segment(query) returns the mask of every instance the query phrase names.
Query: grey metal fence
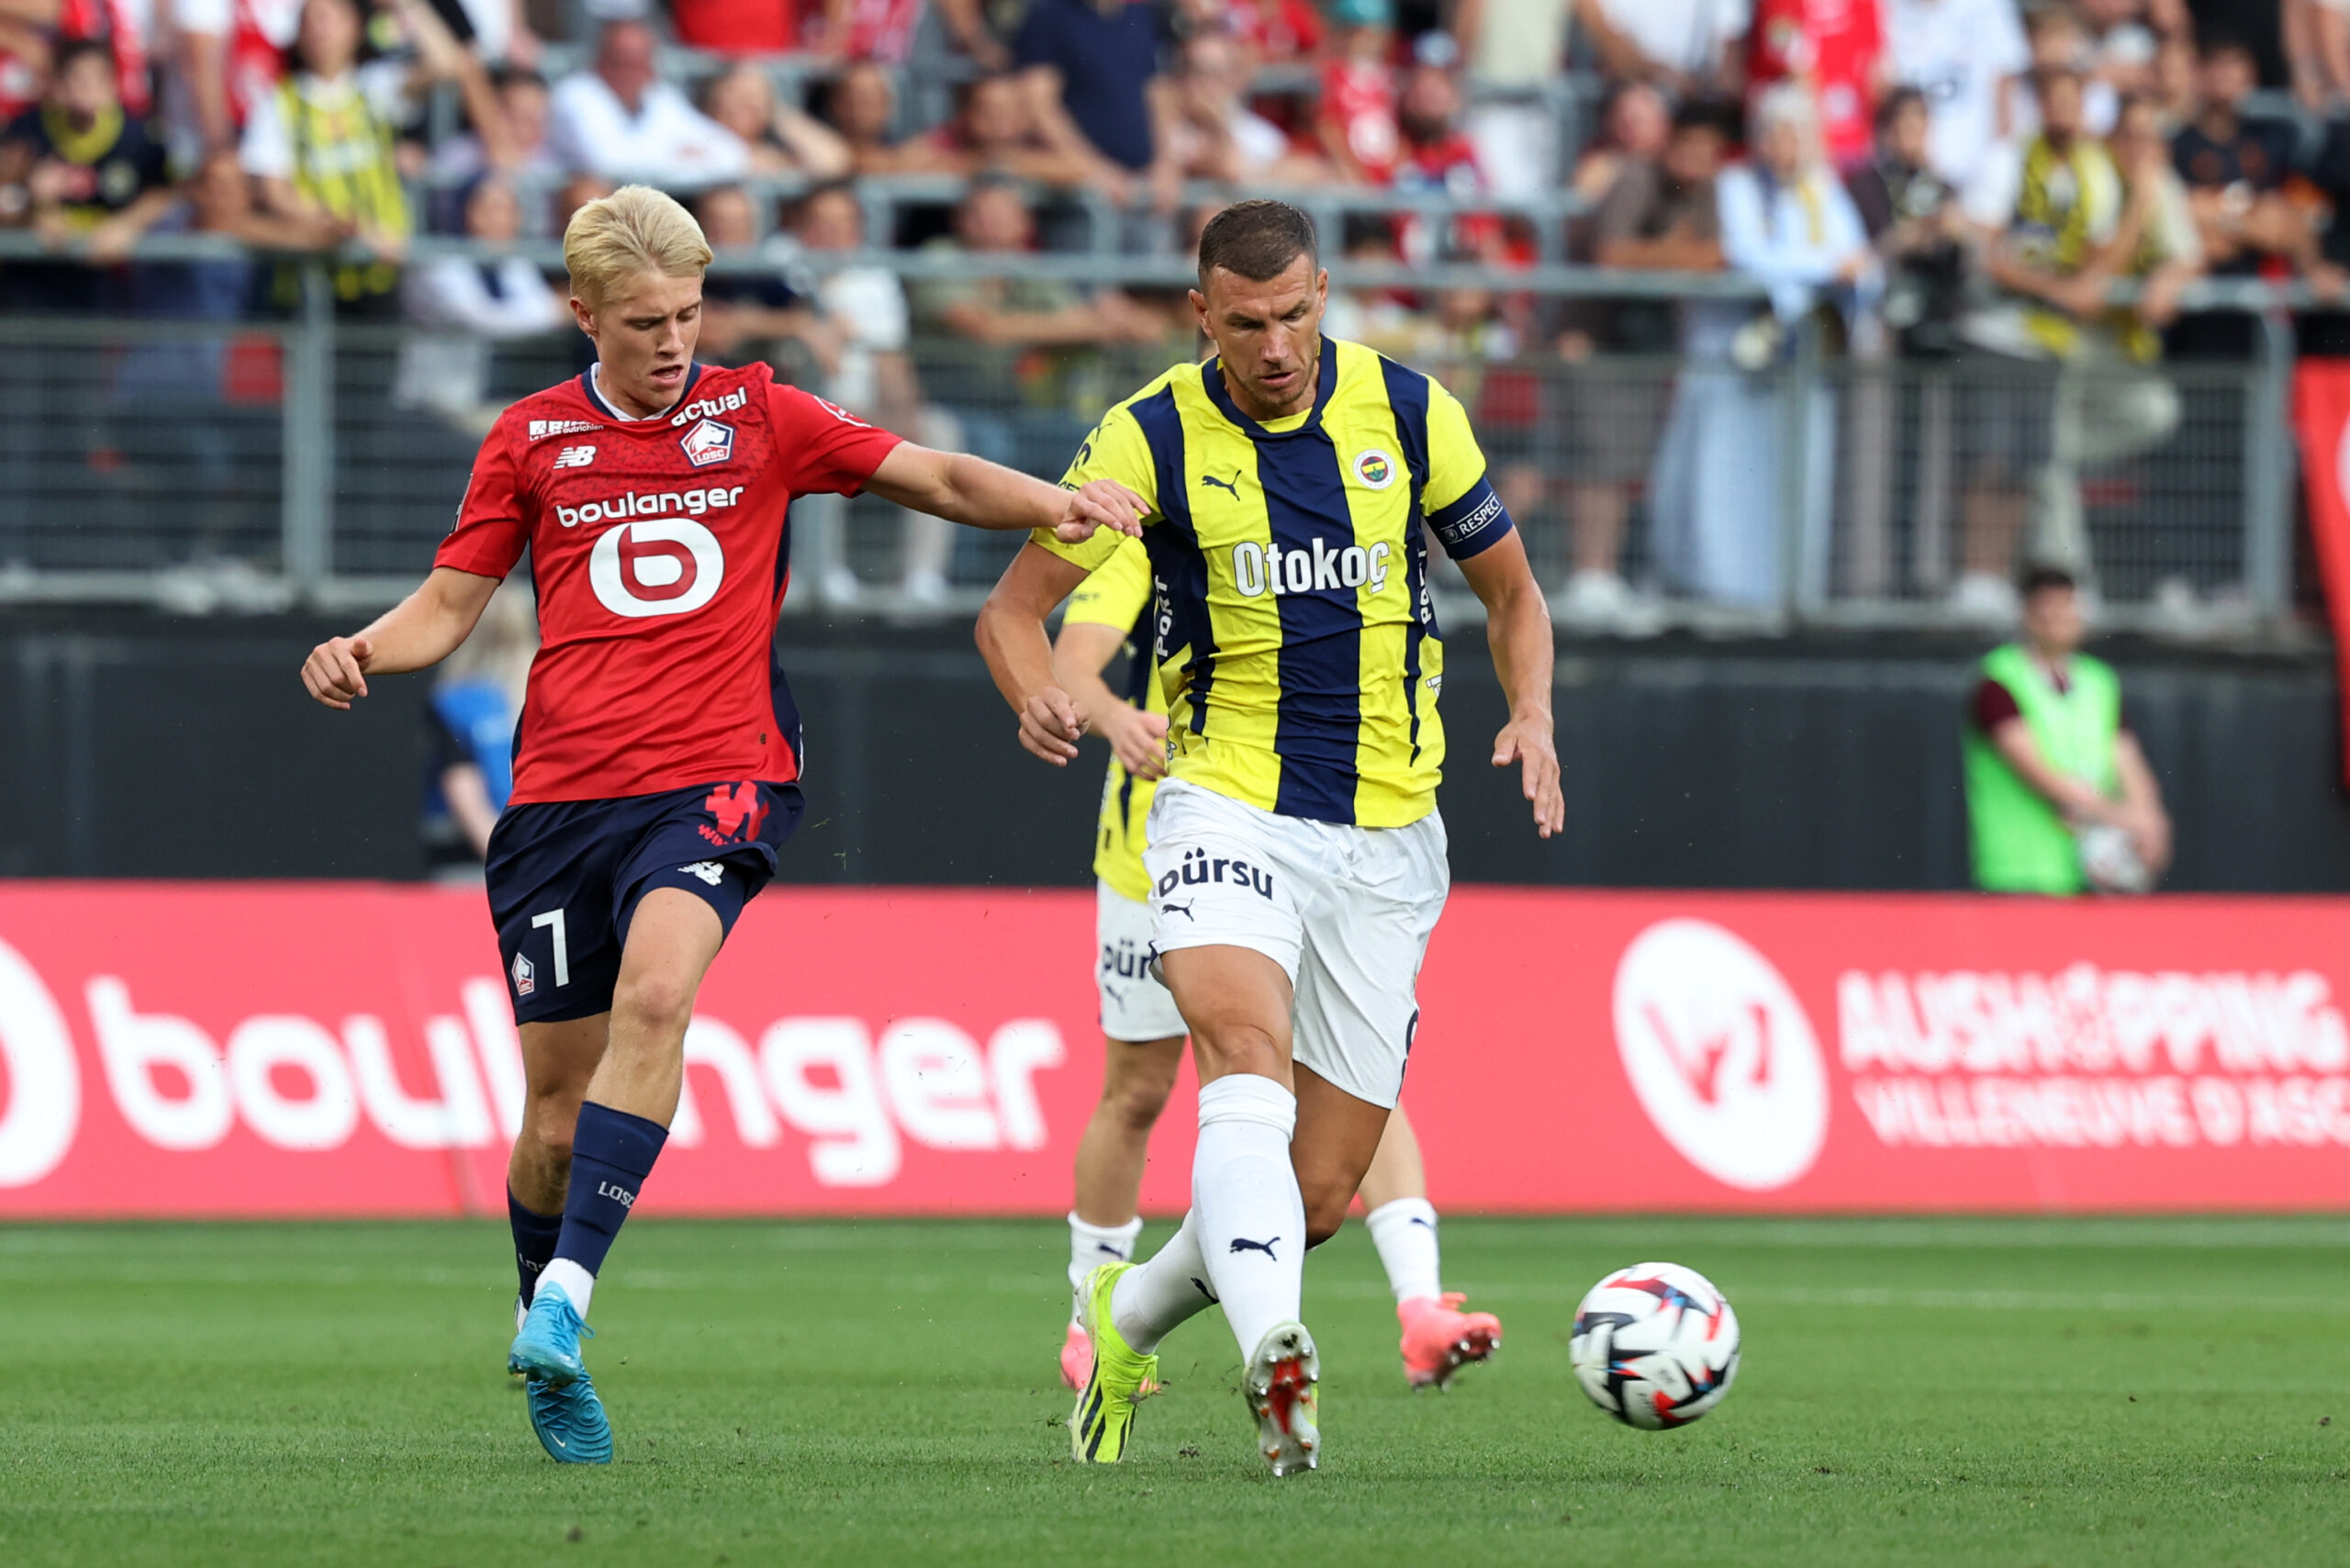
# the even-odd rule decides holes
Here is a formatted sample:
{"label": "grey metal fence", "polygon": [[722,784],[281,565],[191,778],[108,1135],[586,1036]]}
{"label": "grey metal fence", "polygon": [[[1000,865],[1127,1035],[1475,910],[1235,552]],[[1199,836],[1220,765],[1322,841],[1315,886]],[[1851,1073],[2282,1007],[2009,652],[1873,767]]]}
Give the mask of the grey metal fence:
{"label": "grey metal fence", "polygon": [[[1809,624],[1923,626],[2001,614],[1977,589],[2027,552],[2068,560],[2089,574],[2109,623],[2183,635],[2275,636],[2288,627],[2294,459],[2284,420],[2293,344],[2281,297],[2241,289],[2203,302],[2261,310],[2254,354],[2244,361],[2065,369],[1987,357],[1945,361],[1827,354],[1813,336],[1760,371],[1673,358],[1474,361],[1424,343],[1409,356],[1460,393],[1561,620],[1595,631],[1638,634],[1675,625],[1757,632]],[[316,262],[284,319],[228,322],[0,317],[0,599],[145,599],[185,609],[366,608],[389,602],[420,577],[461,496],[476,447],[498,405],[583,366],[576,335],[457,349],[475,357],[480,395],[459,407],[432,395],[430,356],[453,347],[426,331],[338,320]],[[922,434],[1053,477],[1102,409],[1184,355],[1184,342],[1024,354],[920,337],[911,349],[925,402]],[[794,532],[800,601],[883,614],[968,613],[1017,543],[959,531],[945,556],[887,505],[863,498],[845,508],[804,505]],[[1353,282],[1437,287],[1464,282],[1520,292],[1746,297],[1737,279],[1614,274],[1545,265],[1514,274],[1360,269]],[[1030,274],[1169,288],[1184,275],[1164,260],[1043,256],[1014,264]],[[964,259],[859,256],[917,276]],[[912,567],[944,566],[946,592],[903,592]],[[1457,615],[1476,610],[1455,574],[1438,579]]]}

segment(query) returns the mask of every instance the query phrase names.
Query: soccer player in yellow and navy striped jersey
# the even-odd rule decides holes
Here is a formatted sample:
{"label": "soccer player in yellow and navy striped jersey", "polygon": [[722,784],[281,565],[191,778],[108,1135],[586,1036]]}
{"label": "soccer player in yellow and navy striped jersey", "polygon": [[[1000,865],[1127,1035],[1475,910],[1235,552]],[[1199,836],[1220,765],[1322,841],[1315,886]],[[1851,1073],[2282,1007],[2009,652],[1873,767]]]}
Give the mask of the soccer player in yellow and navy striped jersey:
{"label": "soccer player in yellow and navy striped jersey", "polygon": [[[1095,1367],[1069,1428],[1080,1460],[1117,1458],[1160,1337],[1215,1296],[1248,1361],[1243,1385],[1276,1475],[1315,1465],[1317,1353],[1298,1316],[1304,1249],[1336,1232],[1382,1138],[1417,1024],[1416,976],[1449,883],[1435,795],[1445,748],[1436,704],[1443,673],[1426,539],[1432,532],[1487,608],[1487,638],[1512,709],[1492,760],[1519,767],[1539,834],[1563,825],[1550,704],[1552,644],[1548,610],[1459,403],[1429,378],[1318,331],[1328,287],[1309,219],[1286,204],[1256,200],[1224,209],[1203,230],[1194,311],[1217,357],[1173,370],[1110,412],[1078,454],[1065,484],[1117,483],[1140,498],[1157,605],[1156,654],[1169,697],[1168,769],[1148,817],[1154,949],[1192,1040],[1202,1084],[1192,1210],[1177,1237],[1147,1264],[1098,1270],[1086,1294]],[[1113,554],[1105,541],[1069,547],[1038,534],[1008,569],[981,616],[978,637],[1031,751],[1059,765],[1072,757],[1088,716],[1060,686],[1043,623],[1052,609]]]}

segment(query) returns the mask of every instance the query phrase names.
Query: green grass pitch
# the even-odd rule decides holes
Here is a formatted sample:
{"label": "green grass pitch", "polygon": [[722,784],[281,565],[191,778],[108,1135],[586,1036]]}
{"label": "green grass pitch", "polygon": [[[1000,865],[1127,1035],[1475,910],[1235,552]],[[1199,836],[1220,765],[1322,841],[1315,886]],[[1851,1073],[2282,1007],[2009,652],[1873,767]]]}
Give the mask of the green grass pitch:
{"label": "green grass pitch", "polygon": [[[1448,1281],[1505,1316],[1505,1349],[1446,1397],[1405,1393],[1378,1264],[1358,1225],[1310,1261],[1306,1309],[1325,1353],[1323,1471],[1276,1484],[1261,1470],[1236,1390],[1238,1360],[1219,1316],[1202,1316],[1166,1347],[1169,1390],[1142,1409],[1136,1458],[1116,1469],[1069,1462],[1056,1362],[1065,1233],[1042,1223],[706,1224],[644,1220],[628,1228],[598,1297],[590,1361],[615,1421],[618,1464],[562,1470],[543,1458],[502,1368],[511,1285],[502,1226],[424,1224],[0,1227],[0,1564],[245,1564],[1309,1563],[2335,1563],[2350,1561],[2350,1224],[2340,1220],[2053,1221],[1455,1220],[1444,1228]],[[1727,1291],[1744,1321],[1746,1361],[1727,1405],[1693,1429],[1653,1435],[1619,1428],[1585,1404],[1567,1368],[1567,1327],[1579,1294],[1607,1269],[1654,1257],[1698,1267]]]}

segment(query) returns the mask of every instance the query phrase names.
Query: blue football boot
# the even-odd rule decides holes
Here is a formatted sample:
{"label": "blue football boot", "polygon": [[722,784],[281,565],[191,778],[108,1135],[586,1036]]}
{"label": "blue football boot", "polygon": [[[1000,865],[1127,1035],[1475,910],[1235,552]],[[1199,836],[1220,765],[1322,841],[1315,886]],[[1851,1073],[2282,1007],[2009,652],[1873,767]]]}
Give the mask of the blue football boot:
{"label": "blue football boot", "polygon": [[593,1337],[559,1285],[543,1284],[537,1292],[509,1354],[509,1370],[524,1374],[531,1425],[548,1453],[560,1463],[610,1463],[613,1446],[608,1419],[580,1356],[579,1339]]}
{"label": "blue football boot", "polygon": [[524,1386],[532,1428],[551,1457],[560,1463],[610,1464],[613,1451],[610,1428],[590,1377],[583,1372],[576,1380],[559,1385],[533,1376],[528,1378]]}

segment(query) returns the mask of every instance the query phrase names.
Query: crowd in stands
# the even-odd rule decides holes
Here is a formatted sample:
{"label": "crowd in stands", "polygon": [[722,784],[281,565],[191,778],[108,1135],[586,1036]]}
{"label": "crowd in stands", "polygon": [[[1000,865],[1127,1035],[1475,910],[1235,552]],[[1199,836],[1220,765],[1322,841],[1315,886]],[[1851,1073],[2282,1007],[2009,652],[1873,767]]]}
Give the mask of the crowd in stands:
{"label": "crowd in stands", "polygon": [[[1055,467],[1104,388],[1038,389],[1102,345],[1190,346],[1179,298],[989,273],[904,283],[886,266],[805,269],[810,253],[931,248],[984,257],[1069,249],[1181,255],[1215,193],[1398,192],[1416,198],[1391,212],[1361,200],[1326,249],[1351,261],[1533,263],[1744,276],[1764,298],[1573,297],[1501,288],[1338,290],[1331,328],[1446,371],[1474,397],[1516,510],[1560,516],[1572,540],[1569,614],[1625,614],[1625,519],[1644,499],[1659,581],[1708,599],[1774,603],[1785,570],[1817,577],[1826,559],[1785,560],[1756,505],[1830,506],[1774,482],[1789,415],[1762,373],[1819,337],[1856,358],[1980,359],[2033,368],[2028,396],[1989,398],[1977,423],[2006,433],[1961,479],[1956,599],[2001,614],[2017,552],[2087,566],[2078,469],[2160,442],[2180,417],[2161,359],[2248,353],[2243,317],[2180,314],[2187,284],[2202,275],[2298,279],[2322,303],[2350,284],[2350,6],[2345,0],[0,0],[0,224],[29,229],[56,260],[0,264],[0,308],[225,318],[286,308],[285,274],[269,262],[126,264],[141,234],[173,229],[232,236],[263,251],[332,250],[339,307],[418,325],[395,400],[475,426],[493,413],[487,345],[561,325],[558,289],[525,261],[408,260],[420,231],[500,242],[554,235],[576,205],[628,180],[658,184],[693,203],[721,254],[773,258],[772,275],[713,279],[710,352],[774,354],[853,408],[1030,467]],[[1628,355],[1671,358],[1674,377],[1580,400],[1512,379],[1502,364],[1573,368]],[[909,527],[905,584],[917,598],[944,589],[944,536]],[[912,342],[960,342],[959,370],[918,369]],[[1830,442],[1839,416],[1823,402],[1798,411],[1807,439]]]}

